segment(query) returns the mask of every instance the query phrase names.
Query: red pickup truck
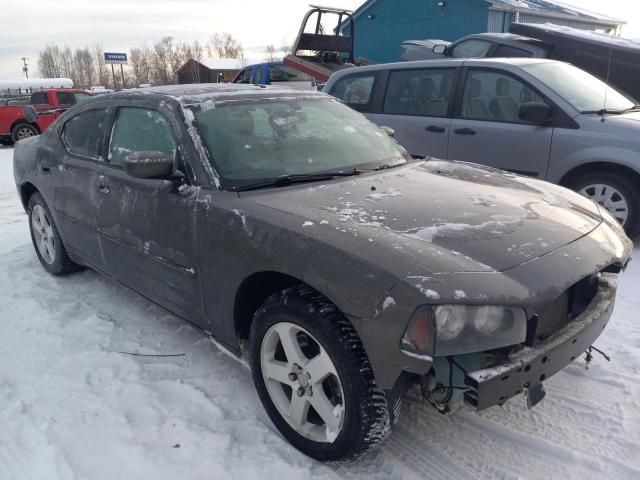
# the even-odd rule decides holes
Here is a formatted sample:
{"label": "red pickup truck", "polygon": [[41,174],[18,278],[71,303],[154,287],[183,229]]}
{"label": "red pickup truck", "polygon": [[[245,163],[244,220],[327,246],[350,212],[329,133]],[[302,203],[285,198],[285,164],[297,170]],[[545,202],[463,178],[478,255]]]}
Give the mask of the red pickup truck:
{"label": "red pickup truck", "polygon": [[33,92],[28,102],[9,101],[4,104],[0,103],[0,145],[10,145],[21,139],[40,134],[46,130],[65,110],[89,97],[90,93],[86,91],[77,89],[47,89]]}

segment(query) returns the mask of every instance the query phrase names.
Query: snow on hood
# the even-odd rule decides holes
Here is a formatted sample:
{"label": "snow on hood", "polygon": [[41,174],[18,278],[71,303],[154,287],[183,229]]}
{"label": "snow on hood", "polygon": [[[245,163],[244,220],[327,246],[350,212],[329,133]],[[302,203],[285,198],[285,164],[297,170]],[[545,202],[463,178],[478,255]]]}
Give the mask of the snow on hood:
{"label": "snow on hood", "polygon": [[381,173],[367,174],[326,183],[244,193],[256,203],[298,216],[306,234],[313,234],[327,242],[335,231],[358,241],[349,245],[360,255],[399,255],[410,256],[415,265],[415,272],[446,273],[461,271],[502,271],[545,254],[574,241],[596,228],[602,220],[597,207],[590,201],[564,188],[543,182],[465,163],[432,160],[428,162],[418,162]]}

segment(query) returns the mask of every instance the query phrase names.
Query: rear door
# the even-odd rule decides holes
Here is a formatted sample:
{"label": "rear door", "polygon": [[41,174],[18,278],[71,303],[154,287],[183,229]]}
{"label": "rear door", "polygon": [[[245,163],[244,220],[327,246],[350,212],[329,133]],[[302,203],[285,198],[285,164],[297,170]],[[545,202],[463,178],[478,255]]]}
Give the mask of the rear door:
{"label": "rear door", "polygon": [[449,137],[448,159],[467,161],[495,167],[530,176],[545,178],[549,162],[553,131],[553,125],[536,125],[519,120],[519,107],[526,102],[550,102],[525,81],[513,73],[493,68],[479,67],[469,67],[465,69],[465,79],[458,89],[454,116]]}
{"label": "rear door", "polygon": [[454,68],[433,67],[429,68],[394,70],[389,73],[383,101],[379,112],[366,115],[373,121],[379,125],[391,127],[396,131],[396,140],[412,154],[442,158],[448,158],[448,140],[451,121],[452,97],[458,70]]}
{"label": "rear door", "polygon": [[186,171],[182,164],[183,151],[177,139],[189,137],[180,130],[179,122],[171,123],[172,113],[168,106],[156,107],[154,103],[142,102],[120,105],[115,112],[108,153],[108,162],[102,167],[99,178],[101,197],[97,204],[99,238],[106,260],[108,272],[124,284],[180,315],[202,325],[204,319],[196,241],[196,201],[199,189],[191,186],[187,177],[178,180],[134,178],[123,170],[123,161],[129,154],[139,151],[160,151],[174,157],[176,171]]}
{"label": "rear door", "polygon": [[102,269],[104,264],[97,237],[96,205],[101,199],[98,182],[98,171],[106,156],[104,148],[107,125],[107,107],[93,106],[66,119],[61,129],[60,147],[56,154],[61,159],[58,168],[42,165],[42,174],[54,177],[53,183],[55,186],[53,203],[57,222],[66,246],[69,250],[78,254],[95,268]]}

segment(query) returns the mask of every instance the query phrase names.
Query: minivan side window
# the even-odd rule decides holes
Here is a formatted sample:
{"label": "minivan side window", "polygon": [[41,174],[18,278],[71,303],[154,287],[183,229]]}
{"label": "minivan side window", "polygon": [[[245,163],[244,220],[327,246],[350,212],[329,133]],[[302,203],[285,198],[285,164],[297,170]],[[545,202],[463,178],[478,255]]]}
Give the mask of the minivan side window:
{"label": "minivan side window", "polygon": [[345,76],[336,82],[330,93],[335,97],[341,100],[348,105],[361,108],[370,105],[372,99],[375,82],[377,74],[374,72],[370,74],[361,74]]}
{"label": "minivan side window", "polygon": [[526,123],[519,118],[519,111],[522,104],[528,102],[544,102],[546,100],[524,83],[508,75],[493,71],[469,70],[466,80],[462,102],[462,118],[477,120],[482,120],[512,123]]}
{"label": "minivan side window", "polygon": [[104,124],[106,120],[106,109],[97,109],[83,112],[76,115],[64,124],[62,135],[63,140],[68,150],[73,154],[89,158],[100,160],[102,159],[102,146],[104,138]]}
{"label": "minivan side window", "polygon": [[489,41],[477,39],[469,39],[454,46],[451,56],[455,58],[482,58],[486,56],[492,45]]}
{"label": "minivan side window", "polygon": [[449,101],[452,89],[454,69],[424,69],[422,70],[407,70],[391,72],[388,83],[384,104],[384,114],[417,115],[435,117],[447,117]]}
{"label": "minivan side window", "polygon": [[262,84],[263,71],[264,67],[263,65],[259,65],[255,70],[253,81],[254,84]]}
{"label": "minivan side window", "polygon": [[140,151],[159,151],[167,154],[174,158],[176,154],[176,144],[170,124],[164,115],[157,111],[149,109],[134,107],[123,107],[119,109],[112,133],[109,154],[109,162],[113,165],[122,166],[124,160],[129,154]]}

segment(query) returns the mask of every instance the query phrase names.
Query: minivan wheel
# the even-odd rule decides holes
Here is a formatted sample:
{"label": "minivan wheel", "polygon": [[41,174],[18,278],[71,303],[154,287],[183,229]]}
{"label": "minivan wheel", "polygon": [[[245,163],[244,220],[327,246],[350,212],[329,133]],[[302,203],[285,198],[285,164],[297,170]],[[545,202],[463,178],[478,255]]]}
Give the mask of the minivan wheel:
{"label": "minivan wheel", "polygon": [[38,135],[38,130],[33,126],[26,123],[22,123],[17,125],[12,129],[11,136],[11,140],[15,143],[20,140]]}
{"label": "minivan wheel", "polygon": [[29,200],[28,208],[29,224],[32,241],[39,260],[43,267],[50,273],[54,275],[62,275],[78,270],[80,267],[71,260],[68,256],[50,212],[42,196],[38,193],[34,193]]}
{"label": "minivan wheel", "polygon": [[370,364],[355,330],[337,308],[323,296],[307,286],[299,285],[285,290],[268,298],[256,313],[251,328],[249,343],[252,375],[260,398],[268,414],[278,430],[296,448],[310,457],[323,461],[339,461],[352,460],[381,442],[390,431],[389,413],[384,393],[376,386]]}
{"label": "minivan wheel", "polygon": [[571,183],[572,188],[579,193],[591,199],[609,211],[613,217],[618,220],[630,236],[637,233],[640,222],[640,195],[637,188],[631,180],[619,174],[600,171],[594,171],[582,175],[574,179]]}

